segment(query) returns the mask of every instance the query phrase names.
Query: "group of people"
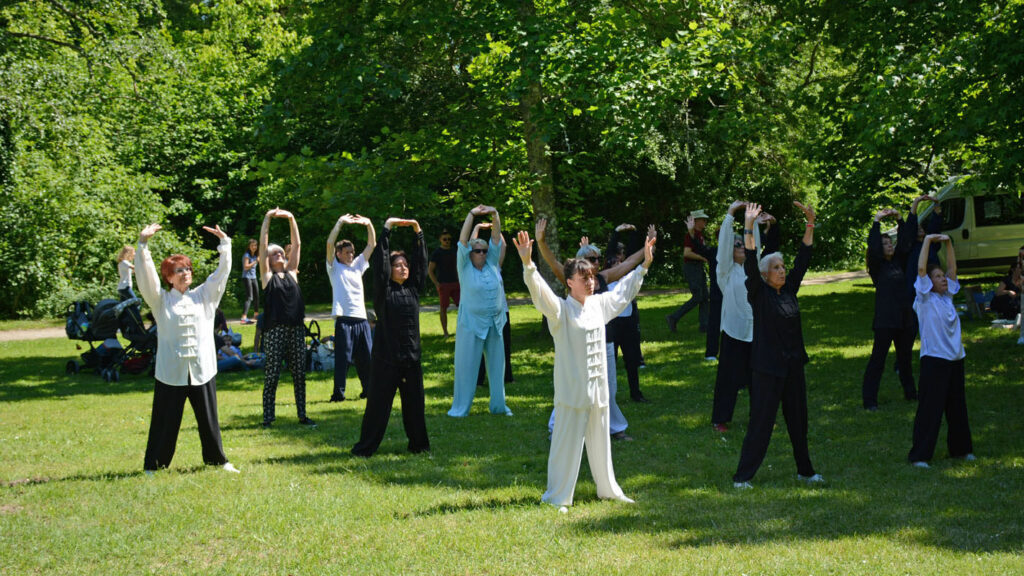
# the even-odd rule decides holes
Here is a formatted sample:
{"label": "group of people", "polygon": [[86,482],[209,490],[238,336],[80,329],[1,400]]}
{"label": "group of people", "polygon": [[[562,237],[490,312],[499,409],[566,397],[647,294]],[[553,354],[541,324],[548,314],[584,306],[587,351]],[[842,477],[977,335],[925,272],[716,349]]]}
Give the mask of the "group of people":
{"label": "group of people", "polygon": [[[426,426],[419,322],[421,297],[428,276],[440,293],[442,328],[447,336],[446,303],[458,304],[451,417],[467,417],[482,373],[487,373],[491,414],[511,416],[503,386],[509,380],[509,317],[500,265],[507,249],[497,209],[482,204],[468,211],[455,248],[450,233],[441,233],[441,248],[428,259],[423,231],[416,220],[389,218],[378,236],[370,219],[349,213],[340,217],[326,239],[326,267],[332,288],[335,325],[335,373],[332,401],[345,401],[347,368],[354,363],[367,404],[353,455],[371,457],[383,439],[397,391],[410,453],[430,449]],[[691,283],[692,299],[668,319],[670,330],[691,309],[701,310],[701,328],[708,333],[706,358],[719,357],[711,421],[718,431],[727,431],[740,389],[750,390],[750,416],[733,483],[747,489],[765,456],[781,403],[800,478],[809,483],[823,482],[809,457],[805,367],[807,363],[797,294],[811,259],[816,214],[811,208],[795,202],[807,221],[793,268],[787,271],[778,243],[777,220],[754,203],[738,200],[730,206],[718,232],[718,247],[709,246],[703,237],[708,215],[698,209],[687,218],[686,277]],[[637,371],[642,365],[636,297],[653,259],[656,234],[653,225],[627,249],[617,238],[636,229],[630,225],[617,226],[602,266],[600,250],[584,237],[575,258],[560,262],[545,241],[547,221],[536,223],[534,240],[523,230],[514,239],[533,304],[542,314],[555,345],[554,390],[547,488],[542,500],[557,506],[571,505],[584,447],[600,497],[629,501],[615,480],[609,441],[629,439],[626,420],[616,402],[616,355],[622,349],[632,400],[645,403]],[[897,215],[894,210],[879,211],[869,237],[868,265],[876,287],[875,344],[864,381],[865,408],[877,407],[878,378],[890,343],[897,342],[897,364],[907,398],[919,397],[910,461],[924,467],[933,454],[943,410],[950,423],[950,455],[974,459],[964,397],[963,349],[952,297],[959,289],[952,245],[944,235],[917,233],[916,205],[906,223],[901,221],[898,251],[879,229],[880,220]],[[205,462],[236,471],[224,455],[217,416],[215,351],[232,345],[212,341],[214,317],[231,267],[230,238],[218,227],[204,229],[219,238],[219,265],[201,286],[193,288],[191,262],[181,254],[167,257],[156,272],[147,242],[161,227],[156,223],[142,230],[133,258],[140,292],[156,316],[159,332],[153,413],[144,466],[148,473],[171,463],[186,397],[196,413]],[[260,318],[265,364],[262,426],[271,427],[275,420],[276,391],[283,361],[291,371],[299,424],[315,426],[305,413],[305,307],[297,276],[302,242],[292,213],[275,208],[266,213],[258,240],[250,241],[243,274],[247,290],[246,316],[261,287],[265,298]],[[532,260],[533,243],[567,293],[563,299],[542,278]],[[358,256],[351,240],[336,241],[345,224],[366,227],[368,242]],[[915,390],[908,355],[919,329],[922,345],[920,393]],[[291,236],[288,250],[268,241],[273,219],[287,220]],[[368,323],[362,277],[371,268],[374,272],[372,300],[377,319],[375,330]],[[393,248],[392,232],[401,227],[412,229],[407,252]],[[946,242],[947,269],[932,267],[933,245]],[[916,262],[913,299],[907,291],[907,269]],[[705,285],[704,263],[711,263],[714,290]],[[258,267],[257,283],[244,275]],[[742,235],[734,229],[741,214]]]}

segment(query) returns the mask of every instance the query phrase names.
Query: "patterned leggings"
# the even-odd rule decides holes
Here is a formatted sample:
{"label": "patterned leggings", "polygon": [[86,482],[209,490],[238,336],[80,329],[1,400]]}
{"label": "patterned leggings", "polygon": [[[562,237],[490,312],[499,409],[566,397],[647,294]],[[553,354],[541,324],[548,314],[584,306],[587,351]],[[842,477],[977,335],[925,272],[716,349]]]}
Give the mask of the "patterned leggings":
{"label": "patterned leggings", "polygon": [[286,361],[292,375],[297,413],[300,421],[306,418],[305,399],[305,326],[288,326],[278,325],[269,330],[263,337],[263,347],[266,357],[263,396],[263,417],[265,424],[275,420],[275,401],[282,360]]}

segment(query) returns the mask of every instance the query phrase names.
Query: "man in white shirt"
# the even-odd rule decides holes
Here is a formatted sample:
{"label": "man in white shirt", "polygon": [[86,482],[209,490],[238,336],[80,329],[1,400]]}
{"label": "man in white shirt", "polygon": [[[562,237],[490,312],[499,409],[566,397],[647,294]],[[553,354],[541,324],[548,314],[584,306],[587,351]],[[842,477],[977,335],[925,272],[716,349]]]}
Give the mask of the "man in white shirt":
{"label": "man in white shirt", "polygon": [[[360,215],[345,214],[338,219],[327,240],[326,247],[326,268],[331,283],[333,296],[332,316],[335,320],[334,348],[335,352],[334,375],[334,387],[330,402],[341,402],[345,400],[347,373],[350,364],[355,364],[362,388],[360,398],[365,398],[370,385],[371,365],[372,335],[365,308],[362,276],[368,268],[368,260],[376,245],[376,237],[373,225],[369,219]],[[354,244],[348,240],[335,241],[343,224],[360,224],[367,228],[367,245],[359,256],[355,256]]]}

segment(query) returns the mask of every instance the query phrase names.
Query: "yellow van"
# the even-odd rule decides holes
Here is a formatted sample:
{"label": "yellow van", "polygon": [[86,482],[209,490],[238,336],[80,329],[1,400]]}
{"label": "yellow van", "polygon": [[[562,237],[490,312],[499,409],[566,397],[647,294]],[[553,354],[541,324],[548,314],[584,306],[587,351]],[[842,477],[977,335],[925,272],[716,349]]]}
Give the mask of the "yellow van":
{"label": "yellow van", "polygon": [[[1011,263],[1016,260],[1019,249],[1024,243],[1024,197],[1011,193],[978,194],[966,197],[955,178],[935,194],[942,208],[942,232],[951,238],[956,249],[958,272],[1005,272]],[[924,223],[934,206],[930,204],[919,212],[920,221]],[[946,262],[943,255],[939,261]]]}

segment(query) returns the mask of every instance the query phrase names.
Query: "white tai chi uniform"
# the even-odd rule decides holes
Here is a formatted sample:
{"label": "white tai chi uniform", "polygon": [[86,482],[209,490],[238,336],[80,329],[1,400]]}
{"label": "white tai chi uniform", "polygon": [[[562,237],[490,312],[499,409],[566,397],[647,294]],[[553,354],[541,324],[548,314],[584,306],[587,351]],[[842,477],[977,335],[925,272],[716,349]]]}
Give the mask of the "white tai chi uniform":
{"label": "white tai chi uniform", "polygon": [[541,500],[556,506],[571,506],[584,446],[599,498],[632,501],[624,495],[615,478],[612,463],[609,423],[609,394],[604,325],[623,311],[637,295],[647,270],[641,266],[623,278],[613,290],[586,298],[584,305],[570,296],[563,299],[558,298],[539,274],[533,263],[524,268],[524,279],[536,308],[546,317],[555,347],[554,376],[554,405],[556,414],[549,455],[547,488]]}

